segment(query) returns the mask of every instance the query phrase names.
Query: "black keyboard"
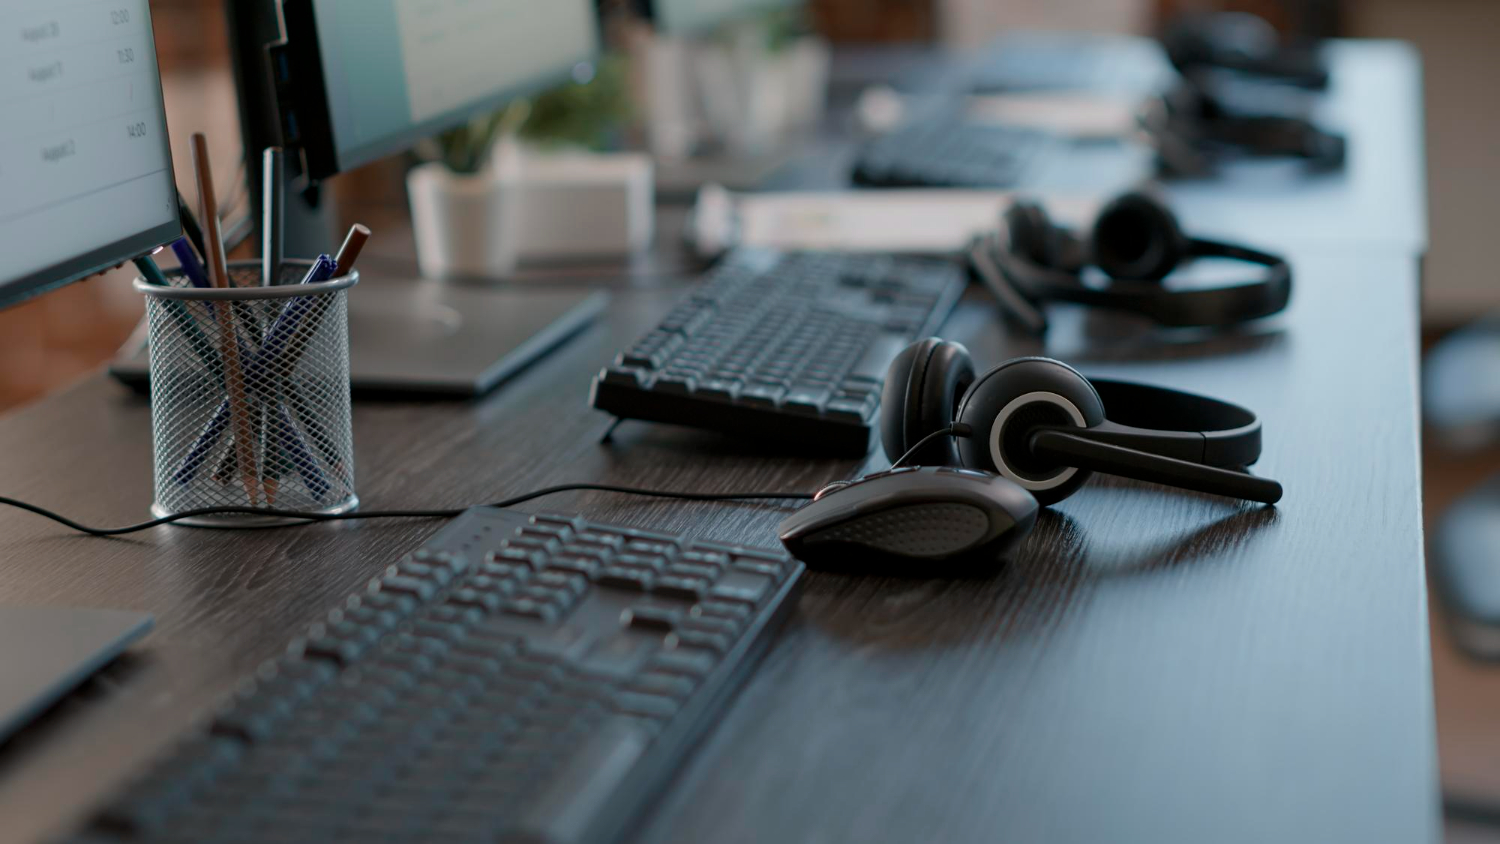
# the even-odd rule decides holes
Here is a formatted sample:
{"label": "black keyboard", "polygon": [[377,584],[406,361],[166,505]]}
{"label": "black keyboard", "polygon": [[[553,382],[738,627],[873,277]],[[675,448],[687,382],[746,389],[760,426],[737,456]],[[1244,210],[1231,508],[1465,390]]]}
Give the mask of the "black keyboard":
{"label": "black keyboard", "polygon": [[217,714],[95,817],[78,841],[228,842],[237,841],[591,842],[615,839],[669,777],[763,654],[773,631],[791,610],[803,568],[784,554],[556,517],[480,508],[466,513],[295,641],[284,656],[262,667]]}
{"label": "black keyboard", "polygon": [[803,452],[860,457],[868,452],[887,366],[913,340],[935,333],[961,296],[968,279],[962,266],[949,260],[742,249],[731,254],[651,332],[623,352],[593,381],[592,406],[619,417],[673,423],[723,432],[765,442],[793,445]]}
{"label": "black keyboard", "polygon": [[920,187],[941,188],[1012,188],[1023,182],[1037,158],[1047,146],[1055,142],[1051,136],[1038,130],[960,120],[917,121],[869,142],[860,150],[851,178],[857,185],[882,188]]}

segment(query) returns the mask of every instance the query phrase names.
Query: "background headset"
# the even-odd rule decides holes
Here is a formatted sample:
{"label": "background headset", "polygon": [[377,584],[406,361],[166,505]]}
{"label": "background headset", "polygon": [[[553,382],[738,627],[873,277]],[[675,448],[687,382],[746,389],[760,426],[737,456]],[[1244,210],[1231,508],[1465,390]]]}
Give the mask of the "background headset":
{"label": "background headset", "polygon": [[1216,69],[1309,89],[1319,90],[1327,88],[1330,78],[1327,66],[1316,44],[1305,41],[1284,42],[1273,26],[1261,17],[1245,12],[1219,12],[1181,15],[1162,33],[1160,41],[1170,61],[1183,75],[1204,69]]}
{"label": "background headset", "polygon": [[[1127,192],[1108,203],[1099,214],[1087,239],[1052,222],[1042,205],[1032,200],[1016,200],[1003,214],[1005,234],[981,238],[970,249],[971,268],[994,294],[1007,314],[1032,331],[1042,332],[1048,325],[1041,303],[1063,301],[1139,314],[1167,326],[1222,327],[1268,316],[1284,310],[1291,298],[1292,269],[1283,257],[1240,245],[1186,236],[1172,211],[1147,193]],[[1170,289],[1161,281],[1182,264],[1200,257],[1228,258],[1265,267],[1261,277],[1245,283],[1193,289]],[[1092,264],[1112,279],[1106,286],[1085,283],[1082,272]]]}
{"label": "background headset", "polygon": [[[1269,504],[1281,500],[1281,484],[1245,472],[1261,454],[1261,423],[1251,410],[1210,398],[1142,384],[1087,378],[1062,362],[1038,357],[1013,359],[977,376],[968,351],[960,344],[929,337],[906,348],[890,365],[881,408],[881,441],[889,460],[939,466],[954,466],[1000,474],[1026,489],[1044,506],[1061,501],[1077,490],[1096,472]],[[951,429],[952,437],[936,436]]]}
{"label": "background headset", "polygon": [[1343,135],[1325,130],[1305,117],[1290,114],[1238,112],[1208,90],[1210,80],[1190,75],[1172,89],[1147,102],[1138,121],[1156,148],[1159,170],[1167,177],[1201,177],[1214,174],[1223,161],[1244,157],[1301,159],[1313,174],[1342,169],[1347,158],[1347,140]]}

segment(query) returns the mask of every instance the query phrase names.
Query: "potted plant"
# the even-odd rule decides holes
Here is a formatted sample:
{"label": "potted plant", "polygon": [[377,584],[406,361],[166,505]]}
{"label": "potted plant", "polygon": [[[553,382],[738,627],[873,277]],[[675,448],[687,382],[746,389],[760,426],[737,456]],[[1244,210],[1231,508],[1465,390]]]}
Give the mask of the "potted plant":
{"label": "potted plant", "polygon": [[500,277],[513,271],[527,251],[527,175],[540,158],[578,150],[604,150],[613,146],[630,113],[619,62],[608,59],[600,63],[591,77],[574,81],[527,100],[517,100],[500,111],[443,134],[418,149],[421,162],[408,173],[407,182],[420,268],[427,277]]}

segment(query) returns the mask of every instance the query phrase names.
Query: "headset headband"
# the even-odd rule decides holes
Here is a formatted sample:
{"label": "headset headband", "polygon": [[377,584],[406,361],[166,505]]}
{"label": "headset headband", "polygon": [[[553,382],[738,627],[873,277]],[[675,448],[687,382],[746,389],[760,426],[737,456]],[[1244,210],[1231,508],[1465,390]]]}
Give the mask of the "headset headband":
{"label": "headset headband", "polygon": [[[1104,288],[1088,285],[1078,275],[1033,263],[990,239],[990,256],[1003,278],[989,278],[982,261],[975,264],[992,288],[1006,283],[1028,301],[1054,300],[1137,313],[1170,327],[1221,327],[1273,315],[1285,309],[1291,298],[1292,276],[1289,264],[1278,256],[1236,244],[1202,239],[1189,239],[1189,256],[1231,259],[1267,267],[1265,277],[1246,283],[1195,289],[1169,289],[1159,282],[1111,280]],[[1003,301],[1011,296],[1000,293]]]}

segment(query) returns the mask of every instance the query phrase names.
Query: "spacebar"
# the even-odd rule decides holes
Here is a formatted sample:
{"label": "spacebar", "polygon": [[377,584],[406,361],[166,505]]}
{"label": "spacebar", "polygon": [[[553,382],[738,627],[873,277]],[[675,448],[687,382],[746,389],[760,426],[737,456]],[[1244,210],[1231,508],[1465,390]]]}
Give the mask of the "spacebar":
{"label": "spacebar", "polygon": [[515,827],[502,836],[503,841],[530,844],[569,844],[583,840],[593,822],[628,776],[648,746],[649,736],[643,729],[627,723],[611,722],[600,728],[549,776],[550,782],[542,793],[524,810]]}
{"label": "spacebar", "polygon": [[887,375],[887,371],[892,361],[905,349],[909,342],[907,336],[896,334],[883,334],[873,340],[860,360],[846,377],[875,382],[883,382]]}

